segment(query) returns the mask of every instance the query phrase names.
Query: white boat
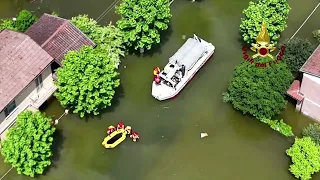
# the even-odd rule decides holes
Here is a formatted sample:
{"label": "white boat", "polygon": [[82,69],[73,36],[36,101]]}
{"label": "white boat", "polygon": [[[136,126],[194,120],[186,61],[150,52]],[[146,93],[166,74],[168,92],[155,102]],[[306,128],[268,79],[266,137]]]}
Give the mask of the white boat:
{"label": "white boat", "polygon": [[200,69],[208,60],[213,54],[215,50],[215,46],[198,37],[195,34],[194,37],[187,40],[173,56],[169,58],[169,62],[159,74],[161,82],[157,83],[153,80],[152,87],[152,96],[161,101],[169,99],[175,97],[186,85]]}

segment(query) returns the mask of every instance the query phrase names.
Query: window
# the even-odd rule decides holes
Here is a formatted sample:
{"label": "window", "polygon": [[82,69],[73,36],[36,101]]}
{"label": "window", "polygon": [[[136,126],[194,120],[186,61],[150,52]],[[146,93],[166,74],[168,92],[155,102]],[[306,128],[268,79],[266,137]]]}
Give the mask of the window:
{"label": "window", "polygon": [[36,78],[35,82],[36,81],[37,92],[38,90],[38,93],[43,86],[42,74],[41,76],[41,74]]}
{"label": "window", "polygon": [[16,104],[14,100],[13,102],[6,107],[5,112],[5,117],[6,117],[16,108]]}

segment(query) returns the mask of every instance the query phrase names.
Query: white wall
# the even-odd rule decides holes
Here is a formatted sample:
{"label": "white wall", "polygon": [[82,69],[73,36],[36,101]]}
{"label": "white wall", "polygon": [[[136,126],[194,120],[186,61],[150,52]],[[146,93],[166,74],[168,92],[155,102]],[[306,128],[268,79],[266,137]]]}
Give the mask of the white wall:
{"label": "white wall", "polygon": [[300,93],[302,93],[304,95],[304,99],[302,103],[302,105],[301,112],[306,115],[316,120],[320,121],[320,78],[306,74],[307,73],[304,73],[301,86]]}
{"label": "white wall", "polygon": [[[4,111],[0,113],[0,134],[2,129],[13,121],[19,113],[23,111],[28,107],[31,102],[30,96],[31,97],[37,95],[35,94],[41,94],[41,91],[38,93],[36,87],[36,82],[34,81],[19,95],[17,96],[15,100],[17,108],[13,111],[11,115],[8,116],[6,120],[5,119],[4,121],[5,117]],[[43,83],[43,89],[47,86],[52,86],[53,82],[51,71],[51,66],[49,66],[43,71],[42,75]]]}

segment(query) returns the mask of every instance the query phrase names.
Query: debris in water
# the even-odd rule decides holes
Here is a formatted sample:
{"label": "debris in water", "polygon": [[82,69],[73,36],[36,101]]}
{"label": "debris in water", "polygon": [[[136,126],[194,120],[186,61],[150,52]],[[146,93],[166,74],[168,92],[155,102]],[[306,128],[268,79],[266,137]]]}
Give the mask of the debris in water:
{"label": "debris in water", "polygon": [[202,138],[209,136],[208,135],[208,133],[204,132],[205,133],[201,133],[200,136]]}
{"label": "debris in water", "polygon": [[123,67],[126,68],[126,66]]}
{"label": "debris in water", "polygon": [[182,39],[186,39],[186,35],[182,35]]}
{"label": "debris in water", "polygon": [[163,107],[163,109],[166,109],[170,107],[165,106],[167,107]]}

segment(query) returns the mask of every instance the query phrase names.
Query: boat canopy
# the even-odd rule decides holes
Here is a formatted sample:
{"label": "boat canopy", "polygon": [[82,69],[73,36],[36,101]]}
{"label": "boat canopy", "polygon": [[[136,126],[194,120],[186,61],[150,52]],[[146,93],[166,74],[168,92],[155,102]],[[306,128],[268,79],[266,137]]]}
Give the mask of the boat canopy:
{"label": "boat canopy", "polygon": [[190,70],[206,51],[206,47],[198,40],[194,38],[189,38],[183,45],[173,56],[169,58],[169,62],[174,64],[177,63],[181,66],[182,65],[184,65],[186,69],[186,70]]}

